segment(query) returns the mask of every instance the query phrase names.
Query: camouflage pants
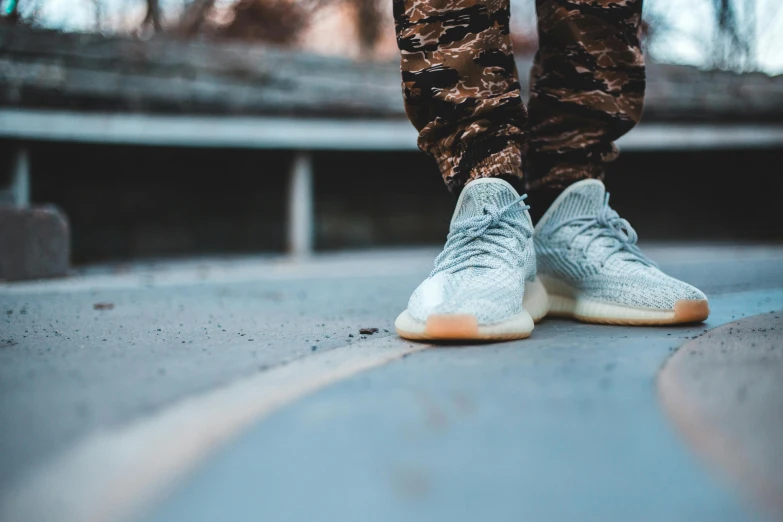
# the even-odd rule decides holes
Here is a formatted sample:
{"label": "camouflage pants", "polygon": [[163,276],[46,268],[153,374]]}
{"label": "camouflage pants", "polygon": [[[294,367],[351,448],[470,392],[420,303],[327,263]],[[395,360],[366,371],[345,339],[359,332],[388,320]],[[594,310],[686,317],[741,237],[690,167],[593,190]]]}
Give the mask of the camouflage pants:
{"label": "camouflage pants", "polygon": [[528,190],[563,187],[582,178],[602,178],[606,164],[616,159],[618,151],[613,142],[637,124],[643,108],[645,69],[639,41],[642,0],[535,0],[538,19],[539,47],[531,74],[531,93],[527,110],[522,100],[509,30],[510,0],[394,0],[394,13],[400,57],[406,114],[419,132],[419,147],[436,159],[448,188],[457,193],[466,182],[479,177],[500,176],[523,178]]}

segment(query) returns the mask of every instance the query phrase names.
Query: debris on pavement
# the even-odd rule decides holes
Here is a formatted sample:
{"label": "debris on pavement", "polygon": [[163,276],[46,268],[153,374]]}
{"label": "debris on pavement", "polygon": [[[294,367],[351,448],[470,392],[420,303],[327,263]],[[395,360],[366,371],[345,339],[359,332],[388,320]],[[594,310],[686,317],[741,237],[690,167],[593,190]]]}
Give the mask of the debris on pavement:
{"label": "debris on pavement", "polygon": [[105,302],[94,303],[93,308],[96,310],[113,310],[115,305],[113,304],[115,303]]}
{"label": "debris on pavement", "polygon": [[371,335],[378,332],[380,330],[377,328],[361,328],[359,331],[360,334],[369,335]]}

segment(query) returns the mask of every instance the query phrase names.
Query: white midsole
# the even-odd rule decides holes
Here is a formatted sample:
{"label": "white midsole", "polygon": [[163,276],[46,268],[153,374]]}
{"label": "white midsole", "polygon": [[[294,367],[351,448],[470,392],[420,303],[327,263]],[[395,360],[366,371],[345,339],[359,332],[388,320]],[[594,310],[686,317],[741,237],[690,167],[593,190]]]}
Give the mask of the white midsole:
{"label": "white midsole", "polygon": [[524,292],[523,303],[524,309],[528,311],[534,321],[537,322],[547,315],[550,307],[548,294],[544,285],[540,279],[537,277],[531,282],[526,283]]}
{"label": "white midsole", "polygon": [[560,280],[547,276],[541,276],[542,282],[549,292],[549,314],[554,315],[561,315],[608,319],[631,320],[664,320],[673,319],[676,314],[674,310],[668,310],[638,307],[610,303],[584,297],[579,292]]}
{"label": "white midsole", "polygon": [[[478,325],[478,335],[500,335],[508,333],[532,332],[535,322],[543,318],[549,310],[549,300],[545,287],[537,277],[534,281],[526,283],[523,301],[523,308],[521,312],[501,322],[487,325]],[[413,318],[406,309],[398,317],[395,322],[395,328],[413,334],[423,334],[426,329],[426,321],[420,321]]]}

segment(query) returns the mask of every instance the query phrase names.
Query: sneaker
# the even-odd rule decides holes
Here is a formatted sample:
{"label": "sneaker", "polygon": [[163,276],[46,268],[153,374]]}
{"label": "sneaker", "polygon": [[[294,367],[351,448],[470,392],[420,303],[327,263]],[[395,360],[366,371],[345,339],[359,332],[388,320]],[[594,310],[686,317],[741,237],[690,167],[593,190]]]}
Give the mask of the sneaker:
{"label": "sneaker", "polygon": [[548,309],[547,296],[542,284],[535,277],[536,273],[532,222],[523,201],[527,196],[519,196],[512,186],[503,180],[492,178],[481,178],[467,184],[459,197],[444,250],[436,259],[432,273],[414,292],[405,310],[394,323],[400,337],[417,340],[501,340],[526,338],[532,333],[535,320],[541,319]]}
{"label": "sneaker", "polygon": [[540,278],[549,294],[550,314],[572,317],[585,322],[624,325],[662,325],[704,321],[709,315],[708,299],[701,291],[660,271],[653,262],[644,256],[636,245],[637,235],[630,224],[609,207],[609,196],[602,182],[595,180],[584,180],[569,186],[552,205],[536,225],[534,239]]}

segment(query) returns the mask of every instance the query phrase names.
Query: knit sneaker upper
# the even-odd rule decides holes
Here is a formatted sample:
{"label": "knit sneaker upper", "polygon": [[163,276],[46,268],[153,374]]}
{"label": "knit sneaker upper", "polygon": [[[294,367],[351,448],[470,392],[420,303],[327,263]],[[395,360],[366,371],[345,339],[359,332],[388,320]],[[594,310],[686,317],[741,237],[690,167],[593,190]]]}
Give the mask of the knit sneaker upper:
{"label": "knit sneaker upper", "polygon": [[535,228],[535,246],[539,272],[567,284],[557,292],[576,291],[582,296],[601,301],[639,307],[672,310],[677,300],[698,300],[707,298],[701,291],[660,271],[636,246],[637,236],[630,224],[609,207],[608,195],[602,182],[595,180],[585,180],[572,185],[554,202]]}
{"label": "knit sneaker upper", "polygon": [[518,196],[510,184],[498,179],[487,178],[472,182],[466,186],[460,197],[451,222],[450,230],[444,250],[436,259],[432,273],[414,292],[409,301],[408,312],[417,320],[424,321],[431,314],[474,314],[480,324],[494,324],[521,312],[525,279],[535,277],[535,256],[531,238],[534,231],[526,208],[521,202],[526,196]]}

